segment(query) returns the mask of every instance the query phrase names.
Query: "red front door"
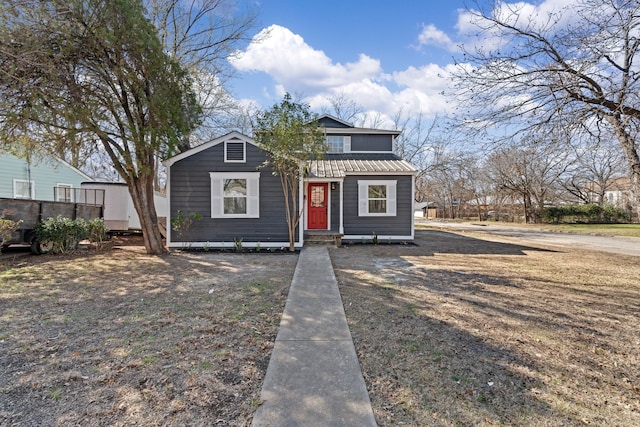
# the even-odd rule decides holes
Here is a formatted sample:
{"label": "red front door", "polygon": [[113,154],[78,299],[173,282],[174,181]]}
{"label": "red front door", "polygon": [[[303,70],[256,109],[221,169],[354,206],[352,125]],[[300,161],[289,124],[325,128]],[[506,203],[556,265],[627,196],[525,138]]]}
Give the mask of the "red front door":
{"label": "red front door", "polygon": [[308,190],[308,229],[327,229],[327,197],[328,183],[309,183]]}

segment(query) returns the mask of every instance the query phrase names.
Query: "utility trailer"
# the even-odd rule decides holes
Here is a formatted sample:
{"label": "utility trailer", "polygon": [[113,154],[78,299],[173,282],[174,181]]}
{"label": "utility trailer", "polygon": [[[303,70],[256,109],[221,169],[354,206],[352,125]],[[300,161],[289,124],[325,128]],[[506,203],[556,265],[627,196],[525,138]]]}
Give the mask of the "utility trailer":
{"label": "utility trailer", "polygon": [[104,196],[93,194],[92,203],[80,203],[23,199],[0,198],[0,218],[16,221],[22,221],[18,229],[14,232],[9,240],[3,246],[7,246],[17,244],[30,245],[33,253],[38,254],[42,253],[41,243],[37,240],[36,233],[37,225],[43,220],[59,216],[72,219],[83,218],[89,220],[103,217],[104,204]]}
{"label": "utility trailer", "polygon": [[[115,233],[128,232],[138,232],[142,229],[140,220],[132,200],[128,187],[125,183],[105,182],[81,182],[81,190],[88,192],[95,191],[102,191],[104,195],[104,207],[103,216],[105,225],[110,231]],[[161,233],[167,214],[167,197],[157,192],[154,192],[154,203],[161,227]],[[92,193],[87,193],[86,200],[90,200],[89,195]]]}

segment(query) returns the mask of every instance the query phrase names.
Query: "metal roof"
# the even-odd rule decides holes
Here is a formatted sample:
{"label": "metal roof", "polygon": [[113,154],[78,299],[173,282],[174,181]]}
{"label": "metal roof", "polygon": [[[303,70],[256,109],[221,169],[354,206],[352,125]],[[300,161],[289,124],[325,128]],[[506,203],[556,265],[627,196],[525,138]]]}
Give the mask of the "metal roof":
{"label": "metal roof", "polygon": [[347,175],[352,174],[413,174],[417,171],[411,164],[392,154],[368,155],[346,154],[348,155],[327,155],[324,159],[310,161],[309,177],[314,178],[343,178]]}

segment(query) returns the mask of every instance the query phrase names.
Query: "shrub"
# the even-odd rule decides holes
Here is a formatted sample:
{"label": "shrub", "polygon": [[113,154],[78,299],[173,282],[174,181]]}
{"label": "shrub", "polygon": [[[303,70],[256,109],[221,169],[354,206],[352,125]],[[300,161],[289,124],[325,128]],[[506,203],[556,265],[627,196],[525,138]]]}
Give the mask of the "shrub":
{"label": "shrub", "polygon": [[558,223],[562,222],[567,223],[605,223],[628,222],[629,218],[626,212],[611,205],[584,204],[582,205],[566,205],[554,207],[549,207],[542,210],[541,215],[543,222]]}
{"label": "shrub", "polygon": [[243,239],[241,238],[234,238],[234,247],[236,251],[241,252],[243,248]]}
{"label": "shrub", "polygon": [[177,210],[177,216],[171,219],[171,226],[172,230],[176,232],[179,239],[182,239],[186,235],[193,225],[194,221],[199,221],[202,219],[202,215],[198,212],[194,212],[190,214],[184,214],[182,210]]}
{"label": "shrub", "polygon": [[0,219],[0,251],[5,242],[11,240],[12,235],[19,227],[23,220],[15,221],[7,219]]}
{"label": "shrub", "polygon": [[54,218],[49,218],[39,223],[36,232],[36,236],[37,240],[49,248],[48,252],[55,253],[63,253],[71,251],[77,248],[78,244],[81,240],[88,239],[93,242],[102,243],[105,239],[107,230],[102,219],[95,219],[90,221],[80,218],[74,220],[58,216]]}
{"label": "shrub", "polygon": [[86,238],[93,243],[95,243],[98,248],[101,248],[107,237],[107,234],[109,230],[106,226],[103,219],[99,218],[96,218],[91,220],[87,221],[87,234]]}

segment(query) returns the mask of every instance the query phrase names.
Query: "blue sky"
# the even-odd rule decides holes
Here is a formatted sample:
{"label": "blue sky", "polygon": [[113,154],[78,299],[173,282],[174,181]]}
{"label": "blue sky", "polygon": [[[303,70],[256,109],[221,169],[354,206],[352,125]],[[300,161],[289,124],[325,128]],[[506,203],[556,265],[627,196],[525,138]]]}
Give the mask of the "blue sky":
{"label": "blue sky", "polygon": [[[329,97],[340,95],[361,105],[368,114],[391,118],[396,111],[420,113],[427,118],[448,114],[456,103],[442,94],[448,92],[454,67],[454,57],[460,58],[459,44],[492,42],[490,38],[483,40],[467,37],[475,31],[466,12],[464,0],[324,0],[320,2],[303,0],[260,0],[257,4],[261,25],[254,31],[262,41],[249,43],[231,63],[240,74],[232,86],[233,95],[247,103],[255,102],[264,109],[280,101],[285,92],[300,96],[316,111],[327,105]],[[547,13],[577,0],[532,0],[518,2],[521,13],[534,18],[545,19]]]}
{"label": "blue sky", "polygon": [[354,61],[359,53],[363,53],[381,60],[392,69],[405,67],[433,56],[438,57],[442,52],[428,50],[420,52],[413,48],[424,24],[436,24],[438,28],[452,32],[457,20],[456,9],[463,7],[463,1],[430,1],[426,0],[372,1],[327,0],[320,2],[314,2],[290,0],[264,0],[259,7],[262,14],[261,19],[265,26],[276,24],[287,28],[296,34],[301,35],[308,44],[314,48],[323,51],[335,61],[341,63]]}

